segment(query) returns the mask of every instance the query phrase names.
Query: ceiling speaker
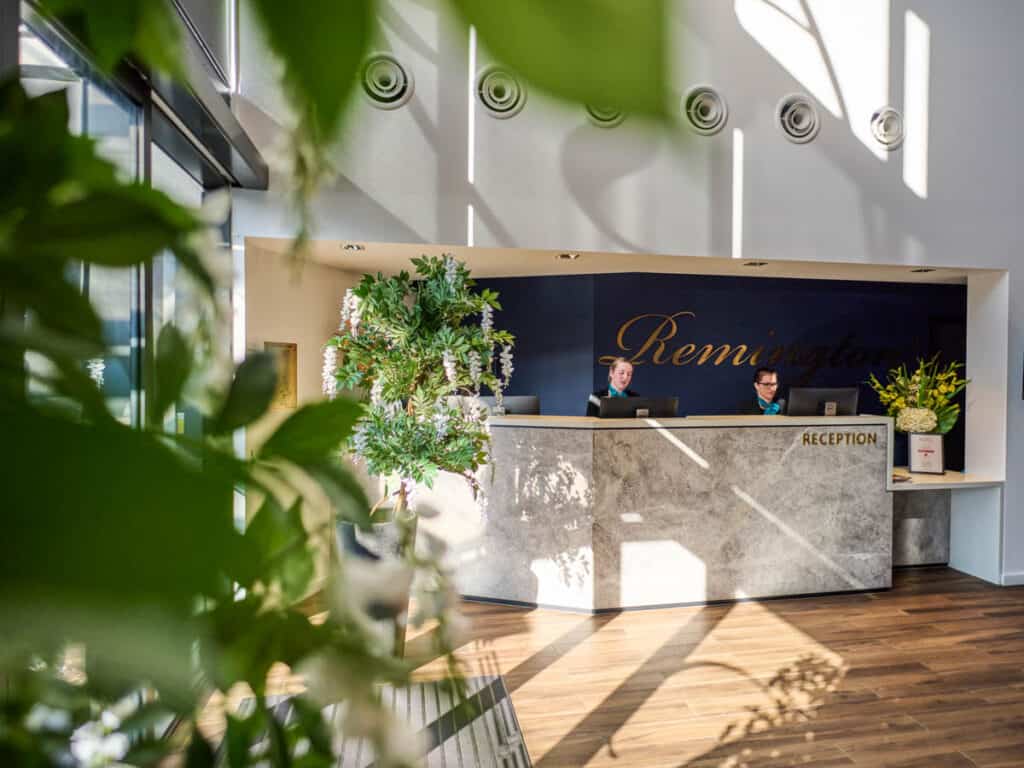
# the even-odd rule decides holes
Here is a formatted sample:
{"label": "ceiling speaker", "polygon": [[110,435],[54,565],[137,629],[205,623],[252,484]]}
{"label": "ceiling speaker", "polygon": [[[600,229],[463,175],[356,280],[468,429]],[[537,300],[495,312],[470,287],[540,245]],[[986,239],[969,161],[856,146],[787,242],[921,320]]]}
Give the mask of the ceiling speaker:
{"label": "ceiling speaker", "polygon": [[683,115],[691,129],[698,134],[707,136],[716,134],[722,130],[726,123],[728,116],[728,107],[723,97],[712,87],[705,85],[698,85],[693,87],[684,95],[682,105]]}
{"label": "ceiling speaker", "polygon": [[364,94],[375,107],[382,109],[396,109],[406,104],[413,94],[414,84],[412,76],[393,55],[386,53],[374,53],[365,59],[361,72],[361,83]]}
{"label": "ceiling speaker", "polygon": [[587,104],[585,107],[588,119],[594,124],[603,128],[612,128],[617,126],[622,123],[626,116],[626,113],[612,107],[602,106],[598,106]]}
{"label": "ceiling speaker", "polygon": [[893,107],[885,106],[874,112],[871,118],[871,132],[876,141],[885,149],[890,151],[896,149],[902,144],[904,137],[904,121],[901,113]]}
{"label": "ceiling speaker", "polygon": [[477,92],[479,100],[487,112],[493,117],[501,119],[506,119],[514,116],[519,113],[525,104],[527,95],[525,87],[513,73],[501,67],[489,67],[480,73],[477,80]]}
{"label": "ceiling speaker", "polygon": [[817,134],[820,128],[820,119],[817,111],[808,96],[801,94],[790,94],[782,98],[779,102],[776,109],[776,119],[785,136],[794,143],[806,143],[811,141]]}

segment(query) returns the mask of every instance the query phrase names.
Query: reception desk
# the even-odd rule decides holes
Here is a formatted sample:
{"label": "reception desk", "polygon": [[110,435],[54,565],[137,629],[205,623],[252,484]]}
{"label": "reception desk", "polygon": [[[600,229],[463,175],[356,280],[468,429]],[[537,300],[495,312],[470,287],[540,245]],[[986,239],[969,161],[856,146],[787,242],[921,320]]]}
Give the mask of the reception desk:
{"label": "reception desk", "polygon": [[593,611],[738,599],[877,589],[891,586],[893,505],[887,486],[892,466],[892,420],[885,417],[693,417],[682,419],[597,420],[590,417],[493,417],[491,463],[480,475],[484,490],[482,499],[448,495],[437,506],[478,528],[462,541],[458,571],[460,591],[470,597]]}

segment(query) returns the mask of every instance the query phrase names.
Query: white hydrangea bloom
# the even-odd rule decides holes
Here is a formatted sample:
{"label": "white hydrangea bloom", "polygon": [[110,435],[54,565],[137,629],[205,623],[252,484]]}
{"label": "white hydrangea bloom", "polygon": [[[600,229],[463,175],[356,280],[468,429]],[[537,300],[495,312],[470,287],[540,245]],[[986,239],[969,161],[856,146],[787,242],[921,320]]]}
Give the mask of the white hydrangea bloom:
{"label": "white hydrangea bloom", "polygon": [[928,433],[933,431],[938,424],[936,414],[929,408],[902,408],[897,415],[895,425],[897,431],[911,433]]}
{"label": "white hydrangea bloom", "polygon": [[324,346],[323,355],[322,382],[322,390],[324,395],[329,399],[333,400],[337,394],[337,383],[335,375],[337,368],[337,348],[332,345]]}
{"label": "white hydrangea bloom", "polygon": [[457,373],[456,362],[453,353],[449,350],[444,350],[442,362],[446,377],[449,383],[454,387],[457,381]]}

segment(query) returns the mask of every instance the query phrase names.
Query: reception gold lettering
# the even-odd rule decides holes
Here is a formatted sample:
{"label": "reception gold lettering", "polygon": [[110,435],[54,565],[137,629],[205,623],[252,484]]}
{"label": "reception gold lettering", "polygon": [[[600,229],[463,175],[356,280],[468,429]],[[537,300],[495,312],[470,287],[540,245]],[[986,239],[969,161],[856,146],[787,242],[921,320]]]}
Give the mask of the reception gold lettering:
{"label": "reception gold lettering", "polygon": [[845,445],[878,445],[878,433],[852,432],[803,432],[802,437],[802,445],[834,446]]}

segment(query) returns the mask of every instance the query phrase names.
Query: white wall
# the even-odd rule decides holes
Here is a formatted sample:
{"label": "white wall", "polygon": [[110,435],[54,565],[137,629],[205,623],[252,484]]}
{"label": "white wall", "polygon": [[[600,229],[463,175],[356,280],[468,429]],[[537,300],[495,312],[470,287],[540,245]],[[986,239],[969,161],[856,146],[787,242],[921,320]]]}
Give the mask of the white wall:
{"label": "white wall", "polygon": [[[378,112],[357,99],[337,162],[342,177],[318,200],[319,237],[391,242],[467,243],[467,206],[472,206],[475,245],[713,255],[732,254],[734,224],[740,224],[742,257],[1009,269],[1002,288],[1009,301],[1003,573],[1024,573],[1024,404],[1020,397],[1024,340],[1024,265],[1020,257],[1019,197],[1024,168],[1018,149],[1019,127],[1024,121],[1018,74],[1024,70],[1024,49],[1019,43],[1024,6],[1014,0],[970,4],[954,0],[805,0],[695,0],[676,2],[668,27],[675,42],[679,92],[694,83],[711,83],[727,97],[731,112],[726,130],[712,138],[678,138],[643,130],[632,119],[610,132],[589,125],[580,108],[553,105],[533,91],[519,116],[499,122],[476,109],[472,122],[473,184],[469,182],[468,32],[444,17],[442,0],[391,0],[386,9],[380,47],[392,51],[414,71],[417,92],[405,109]],[[267,57],[242,5],[240,118],[263,150],[268,150],[286,117],[280,95],[269,82]],[[293,231],[284,206],[272,196],[243,191],[235,196],[234,227],[238,235],[287,236]],[[786,142],[772,122],[777,99],[794,90],[813,95],[824,123],[816,141],[802,146]],[[907,144],[889,155],[873,149],[865,130],[871,111],[886,102],[907,111]],[[733,190],[734,162],[742,165],[742,190]],[[743,158],[733,157],[735,131],[742,132]],[[479,68],[489,61],[483,50],[476,52]]]}

